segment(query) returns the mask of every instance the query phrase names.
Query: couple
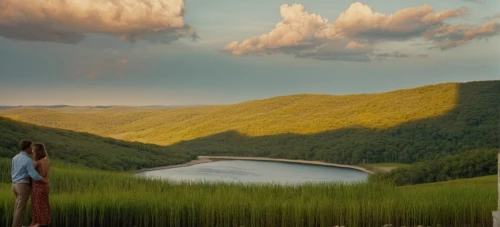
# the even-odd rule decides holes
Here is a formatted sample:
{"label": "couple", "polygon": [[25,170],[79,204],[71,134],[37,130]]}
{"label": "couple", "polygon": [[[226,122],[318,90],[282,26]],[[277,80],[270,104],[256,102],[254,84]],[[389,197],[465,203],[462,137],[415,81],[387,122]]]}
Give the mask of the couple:
{"label": "couple", "polygon": [[[12,177],[12,190],[15,197],[15,204],[13,222],[12,227],[21,227],[26,208],[27,201],[31,193],[32,221],[30,226],[36,227],[50,225],[51,217],[49,202],[49,160],[44,145],[40,143],[33,143],[32,141],[22,140],[20,143],[21,152],[14,157],[12,161],[12,167],[11,171]],[[34,163],[30,156],[32,153],[34,157]]]}

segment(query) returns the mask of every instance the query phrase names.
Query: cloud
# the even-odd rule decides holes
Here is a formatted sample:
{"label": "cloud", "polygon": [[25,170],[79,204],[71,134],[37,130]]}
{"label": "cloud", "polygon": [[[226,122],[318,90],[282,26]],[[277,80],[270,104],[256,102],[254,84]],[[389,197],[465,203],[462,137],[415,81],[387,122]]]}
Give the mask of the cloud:
{"label": "cloud", "polygon": [[497,13],[491,16],[487,17],[487,19],[491,20],[500,19],[500,13]]}
{"label": "cloud", "polygon": [[478,26],[464,25],[443,25],[437,28],[427,31],[424,36],[425,39],[433,41],[436,44],[431,48],[440,48],[441,50],[445,50],[457,47],[466,44],[470,41],[474,39],[485,39],[491,36],[496,35],[500,33],[500,23],[494,22],[493,21],[486,24]]}
{"label": "cloud", "polygon": [[430,56],[427,54],[418,54],[417,57],[420,58],[427,58]]}
{"label": "cloud", "polygon": [[127,51],[122,51],[111,49],[104,49],[97,51],[93,51],[86,54],[80,54],[78,58],[72,59],[64,66],[65,70],[63,74],[72,77],[80,78],[83,77],[88,79],[107,78],[117,78],[128,75],[132,71],[136,71],[138,67],[142,67],[145,66],[145,60],[140,56]]}
{"label": "cloud", "polygon": [[373,57],[374,60],[384,60],[388,58],[408,58],[412,55],[398,51],[394,51],[396,52],[386,53],[374,53],[368,54]]}
{"label": "cloud", "polygon": [[[301,4],[290,5],[286,4],[282,5],[280,10],[283,20],[274,27],[269,33],[247,39],[241,42],[235,41],[225,46],[222,51],[238,56],[243,55],[286,54],[301,57],[325,60],[368,61],[374,56],[378,57],[374,53],[375,47],[378,43],[390,41],[406,41],[416,39],[422,39],[433,42],[433,46],[442,47],[446,49],[463,45],[473,39],[496,35],[498,23],[495,22],[478,27],[457,25],[461,28],[456,31],[452,29],[454,25],[447,24],[444,20],[460,17],[468,14],[469,10],[463,7],[436,12],[428,5],[424,5],[418,8],[406,8],[389,15],[376,12],[366,5],[358,2],[353,4],[334,21],[330,24],[327,19],[315,14],[307,12]],[[379,58],[386,58],[390,55],[380,55]],[[463,36],[459,39],[461,32]]]}
{"label": "cloud", "polygon": [[484,0],[464,0],[462,1],[470,2],[478,4],[484,4],[488,1]]}
{"label": "cloud", "polygon": [[370,56],[371,60],[379,61],[386,60],[390,58],[397,59],[409,59],[407,58],[425,59],[429,58],[429,54],[410,54],[399,51],[392,51],[394,52],[376,53],[376,52],[367,54]]}
{"label": "cloud", "polygon": [[53,42],[75,44],[83,40],[86,33],[104,34],[114,36],[126,41],[133,42],[140,40],[145,40],[157,43],[169,43],[185,36],[197,39],[196,31],[189,25],[184,23],[183,17],[185,13],[184,0],[88,0],[84,1],[76,0],[35,1],[27,0],[0,0],[0,36],[16,40]]}
{"label": "cloud", "polygon": [[33,41],[37,41],[54,42],[70,44],[78,43],[84,39],[84,35],[80,33],[71,31],[57,30],[49,27],[33,25],[34,24],[25,24],[22,26],[18,26],[6,25],[0,24],[0,36],[7,38],[16,40]]}
{"label": "cloud", "polygon": [[120,59],[113,58],[107,57],[99,57],[93,61],[86,61],[80,62],[81,64],[77,72],[77,76],[83,74],[88,79],[92,79],[100,77],[106,77],[112,76],[119,77],[124,75],[127,70],[129,64],[129,60],[124,58]]}

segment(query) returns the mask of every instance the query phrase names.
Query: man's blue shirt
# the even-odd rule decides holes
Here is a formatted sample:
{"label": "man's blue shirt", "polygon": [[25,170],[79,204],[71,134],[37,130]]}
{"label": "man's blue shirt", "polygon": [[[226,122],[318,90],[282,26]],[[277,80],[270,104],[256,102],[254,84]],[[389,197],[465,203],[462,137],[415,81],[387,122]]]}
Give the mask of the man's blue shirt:
{"label": "man's blue shirt", "polygon": [[29,176],[36,181],[40,181],[41,177],[35,169],[34,166],[33,160],[29,157],[27,153],[23,151],[20,152],[20,153],[15,156],[12,160],[12,166],[11,170],[12,180],[13,183],[17,183],[20,182]]}

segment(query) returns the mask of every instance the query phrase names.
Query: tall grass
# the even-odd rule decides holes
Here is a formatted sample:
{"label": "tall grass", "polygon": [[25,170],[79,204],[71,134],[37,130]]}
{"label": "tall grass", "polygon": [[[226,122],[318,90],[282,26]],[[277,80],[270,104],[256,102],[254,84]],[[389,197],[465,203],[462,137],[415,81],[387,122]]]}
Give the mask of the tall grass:
{"label": "tall grass", "polygon": [[[396,226],[437,226],[492,226],[491,211],[496,209],[496,184],[467,181],[461,184],[440,184],[399,187],[384,184],[364,183],[350,185],[338,184],[308,184],[297,186],[261,185],[248,185],[229,183],[176,183],[151,179],[138,178],[126,173],[106,172],[88,169],[71,168],[59,166],[53,168],[51,177],[50,196],[53,226],[191,226],[195,227],[208,226],[285,226],[289,227],[308,226],[382,226],[387,223]],[[0,226],[11,226],[14,201],[9,181],[0,183]],[[29,208],[23,224],[29,224]],[[1,166],[11,162],[0,162],[0,170],[9,169]]]}

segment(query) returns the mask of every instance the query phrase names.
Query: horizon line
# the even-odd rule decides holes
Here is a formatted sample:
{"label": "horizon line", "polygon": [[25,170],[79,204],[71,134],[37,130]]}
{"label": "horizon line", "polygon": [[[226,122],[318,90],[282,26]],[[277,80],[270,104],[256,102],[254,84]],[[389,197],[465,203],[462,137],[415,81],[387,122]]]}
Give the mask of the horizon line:
{"label": "horizon line", "polygon": [[437,86],[447,84],[461,84],[479,82],[489,82],[500,81],[500,78],[495,80],[474,80],[462,82],[445,82],[429,84],[417,86],[395,89],[380,92],[362,93],[329,94],[327,93],[296,93],[281,95],[279,95],[262,98],[251,99],[239,101],[239,102],[226,103],[196,104],[160,104],[138,105],[114,104],[102,105],[104,104],[96,105],[82,105],[60,104],[46,104],[48,105],[32,104],[6,105],[0,104],[0,108],[28,107],[88,107],[99,108],[122,107],[186,107],[207,106],[230,105],[234,105],[252,101],[264,100],[269,99],[281,97],[303,95],[318,95],[339,96],[362,95],[371,95],[382,94],[400,91],[409,90],[432,86]]}

